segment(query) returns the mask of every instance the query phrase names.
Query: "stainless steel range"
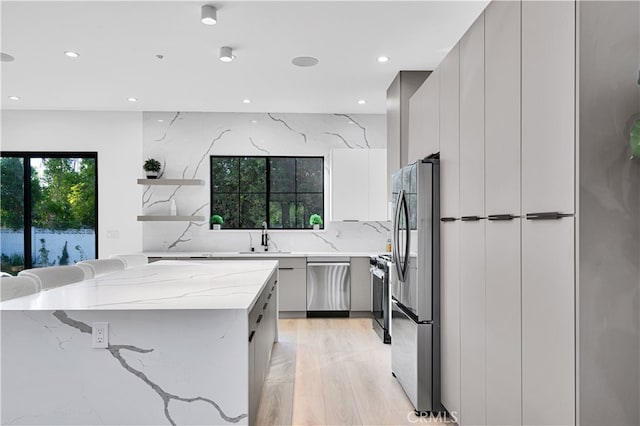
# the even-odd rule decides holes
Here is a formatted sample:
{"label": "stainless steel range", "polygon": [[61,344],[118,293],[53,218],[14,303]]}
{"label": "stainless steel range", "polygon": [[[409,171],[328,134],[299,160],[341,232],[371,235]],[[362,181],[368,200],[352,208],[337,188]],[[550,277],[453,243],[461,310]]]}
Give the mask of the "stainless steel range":
{"label": "stainless steel range", "polygon": [[391,310],[390,305],[390,293],[389,288],[391,280],[392,266],[391,256],[389,253],[370,257],[370,265],[372,292],[372,326],[385,344],[391,343],[390,327],[391,323],[390,314]]}

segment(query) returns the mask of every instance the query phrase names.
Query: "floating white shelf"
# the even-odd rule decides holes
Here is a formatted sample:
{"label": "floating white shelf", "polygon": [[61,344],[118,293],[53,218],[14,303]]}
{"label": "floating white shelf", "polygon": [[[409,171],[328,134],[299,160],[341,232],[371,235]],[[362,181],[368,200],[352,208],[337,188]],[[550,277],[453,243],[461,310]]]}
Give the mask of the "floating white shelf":
{"label": "floating white shelf", "polygon": [[137,216],[137,221],[143,221],[166,222],[200,222],[205,220],[204,216],[181,216],[159,215],[145,215],[141,216]]}
{"label": "floating white shelf", "polygon": [[198,179],[138,179],[137,183],[141,185],[162,185],[166,186],[175,185],[173,186],[180,185],[191,185],[195,186],[200,185],[204,185],[204,180]]}

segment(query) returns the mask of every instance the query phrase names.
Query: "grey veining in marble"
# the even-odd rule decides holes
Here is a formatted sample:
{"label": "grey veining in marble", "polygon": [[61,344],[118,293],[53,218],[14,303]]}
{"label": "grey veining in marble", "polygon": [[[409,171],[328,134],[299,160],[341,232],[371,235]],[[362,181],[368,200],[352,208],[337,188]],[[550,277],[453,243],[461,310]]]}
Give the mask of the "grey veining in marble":
{"label": "grey veining in marble", "polygon": [[[188,403],[199,402],[204,402],[214,407],[225,421],[231,423],[237,423],[248,415],[243,414],[233,417],[226,414],[216,402],[208,398],[200,396],[192,397],[187,398],[167,392],[157,383],[153,381],[143,372],[132,367],[120,352],[124,350],[146,354],[154,351],[151,349],[144,349],[131,345],[122,344],[116,345],[112,344],[108,344],[107,349],[125,370],[138,378],[151,388],[162,399],[164,406],[163,408],[165,416],[172,426],[177,424],[171,416],[170,401],[179,401]],[[69,317],[65,311],[55,311],[53,314],[61,323],[74,328],[83,333],[92,335],[92,327],[87,324]]]}
{"label": "grey veining in marble", "polygon": [[305,133],[295,130],[283,119],[274,117],[273,114],[269,113],[267,115],[274,121],[282,123],[286,128],[298,134],[303,137],[304,142],[307,143],[308,141],[307,136]]}

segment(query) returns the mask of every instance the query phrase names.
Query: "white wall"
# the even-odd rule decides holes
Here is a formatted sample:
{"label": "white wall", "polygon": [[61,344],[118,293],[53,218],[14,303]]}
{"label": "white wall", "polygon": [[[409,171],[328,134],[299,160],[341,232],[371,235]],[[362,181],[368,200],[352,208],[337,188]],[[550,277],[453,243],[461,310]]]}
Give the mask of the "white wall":
{"label": "white wall", "polygon": [[137,112],[84,112],[62,111],[24,111],[2,110],[2,120],[0,149],[4,151],[86,151],[98,153],[98,229],[98,257],[107,257],[113,254],[140,251],[142,247],[141,228],[136,221],[136,216],[139,212],[140,187],[136,183],[136,179],[142,176],[142,114]]}

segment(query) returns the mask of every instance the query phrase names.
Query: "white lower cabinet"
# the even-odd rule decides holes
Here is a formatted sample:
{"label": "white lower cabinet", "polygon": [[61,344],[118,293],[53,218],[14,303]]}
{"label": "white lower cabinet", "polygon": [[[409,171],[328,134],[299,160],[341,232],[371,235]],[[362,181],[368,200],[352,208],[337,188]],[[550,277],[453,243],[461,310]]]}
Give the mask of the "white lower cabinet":
{"label": "white lower cabinet", "polygon": [[457,416],[460,411],[460,279],[459,246],[459,221],[453,222],[441,222],[440,234],[441,242],[441,401],[450,414]]}
{"label": "white lower cabinet", "polygon": [[279,311],[306,311],[306,267],[301,268],[287,267],[279,267],[280,290],[279,295]]}
{"label": "white lower cabinet", "polygon": [[354,257],[350,259],[351,289],[351,303],[350,310],[352,311],[371,312],[372,297],[371,290],[370,265],[370,257]]}
{"label": "white lower cabinet", "polygon": [[486,361],[487,425],[521,425],[522,406],[521,369],[521,273],[520,260],[521,256],[520,219],[505,221],[486,221],[486,269],[485,273],[486,289]]}
{"label": "white lower cabinet", "polygon": [[486,337],[485,274],[485,220],[460,222],[460,324],[461,346],[460,372],[461,376],[461,401],[459,421],[461,426],[474,426],[486,424]]}
{"label": "white lower cabinet", "polygon": [[575,278],[574,217],[556,220],[523,220],[522,227],[522,416],[524,425],[575,425]]}

